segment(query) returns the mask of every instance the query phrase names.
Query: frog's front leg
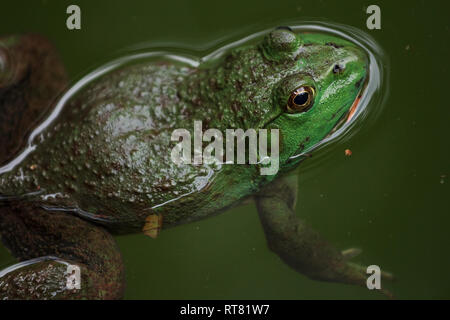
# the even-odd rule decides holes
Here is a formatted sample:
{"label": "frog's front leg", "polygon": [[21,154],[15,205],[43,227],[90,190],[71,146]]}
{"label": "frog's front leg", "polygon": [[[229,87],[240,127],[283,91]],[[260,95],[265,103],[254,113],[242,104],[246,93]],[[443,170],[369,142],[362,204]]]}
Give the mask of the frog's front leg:
{"label": "frog's front leg", "polygon": [[48,212],[36,207],[18,205],[0,208],[0,228],[1,238],[6,247],[22,262],[0,272],[0,299],[118,299],[123,296],[124,288],[124,270],[121,255],[112,236],[105,230],[64,212]]}
{"label": "frog's front leg", "polygon": [[[276,180],[263,189],[256,197],[256,204],[268,243],[269,248],[279,256],[284,262],[297,271],[307,276],[311,279],[365,286],[367,279],[366,269],[347,260],[359,253],[355,248],[341,252],[332,246],[300,219],[295,215],[295,208],[297,192],[297,178],[294,174]],[[385,273],[381,275],[390,278],[389,274]],[[389,292],[383,289],[384,293],[390,296]]]}

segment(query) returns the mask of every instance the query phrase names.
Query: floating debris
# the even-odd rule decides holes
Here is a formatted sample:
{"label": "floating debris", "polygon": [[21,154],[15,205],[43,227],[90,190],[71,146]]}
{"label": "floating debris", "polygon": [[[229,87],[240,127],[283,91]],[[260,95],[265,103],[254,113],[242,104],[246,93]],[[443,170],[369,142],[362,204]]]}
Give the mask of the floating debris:
{"label": "floating debris", "polygon": [[163,219],[162,215],[153,214],[146,217],[145,224],[142,230],[144,234],[152,238],[156,238],[159,234],[160,230],[162,226],[162,219]]}

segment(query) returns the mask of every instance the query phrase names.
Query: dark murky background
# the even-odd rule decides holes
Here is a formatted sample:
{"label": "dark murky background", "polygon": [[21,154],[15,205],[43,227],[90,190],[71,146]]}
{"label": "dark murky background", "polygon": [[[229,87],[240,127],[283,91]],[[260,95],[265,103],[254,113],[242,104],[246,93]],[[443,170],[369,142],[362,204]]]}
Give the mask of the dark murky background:
{"label": "dark murky background", "polygon": [[[51,39],[58,49],[72,78],[77,79],[124,48],[143,42],[161,42],[200,47],[245,30],[281,24],[285,21],[324,19],[357,27],[366,31],[377,40],[390,59],[391,72],[388,99],[380,116],[373,121],[367,121],[356,135],[344,143],[337,143],[321,166],[301,168],[298,213],[339,248],[358,246],[365,250],[357,260],[365,264],[376,264],[396,274],[399,280],[393,284],[381,283],[391,289],[398,298],[450,298],[450,254],[449,166],[450,162],[448,133],[450,116],[448,97],[450,51],[448,13],[450,8],[447,2],[415,1],[219,1],[62,1],[2,1],[0,13],[0,34],[10,34],[24,32],[39,32]],[[247,205],[208,220],[167,230],[156,240],[139,235],[117,237],[126,264],[128,287],[126,294],[127,299],[253,299],[355,298],[376,299],[383,297],[366,289],[343,285],[314,282],[292,271],[268,250],[254,205]],[[82,11],[82,31],[68,31],[65,25],[66,9],[69,4],[79,4]],[[382,30],[367,31],[365,8],[372,3],[380,5],[382,13]],[[0,268],[13,263],[14,259],[0,245]],[[348,148],[353,151],[352,157],[345,157],[343,151]]]}

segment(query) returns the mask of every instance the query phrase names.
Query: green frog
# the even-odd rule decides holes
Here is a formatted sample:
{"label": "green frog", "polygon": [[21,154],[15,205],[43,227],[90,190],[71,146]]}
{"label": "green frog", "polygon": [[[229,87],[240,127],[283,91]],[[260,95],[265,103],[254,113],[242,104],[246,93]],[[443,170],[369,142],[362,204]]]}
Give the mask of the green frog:
{"label": "green frog", "polygon": [[[0,37],[0,142],[2,146],[0,174],[0,230],[2,242],[20,262],[0,272],[0,299],[117,299],[123,297],[125,284],[123,260],[112,235],[142,232],[153,238],[166,228],[199,220],[220,213],[249,199],[254,199],[269,248],[289,266],[312,279],[366,286],[365,268],[349,261],[359,250],[338,251],[295,215],[297,180],[294,171],[311,150],[333,132],[340,123],[350,118],[368,77],[369,61],[365,51],[353,43],[334,35],[318,32],[296,32],[288,27],[280,27],[267,33],[261,40],[244,43],[224,51],[215,58],[202,60],[197,65],[165,56],[150,60],[126,63],[101,74],[70,94],[55,100],[67,86],[66,72],[52,46],[44,37],[33,35]],[[224,132],[228,129],[256,129],[279,130],[277,171],[272,174],[261,174],[261,168],[268,164],[175,163],[171,157],[174,145],[172,134],[177,127],[193,132],[194,121],[202,121],[202,131],[214,128]],[[69,286],[68,279],[79,282]]]}

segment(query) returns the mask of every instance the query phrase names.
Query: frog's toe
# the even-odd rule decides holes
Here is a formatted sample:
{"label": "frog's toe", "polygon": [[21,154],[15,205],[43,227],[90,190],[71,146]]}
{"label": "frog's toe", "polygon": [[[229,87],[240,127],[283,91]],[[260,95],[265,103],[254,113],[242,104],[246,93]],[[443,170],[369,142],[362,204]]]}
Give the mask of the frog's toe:
{"label": "frog's toe", "polygon": [[[345,250],[341,251],[341,253],[345,260],[349,260],[357,256],[362,253],[362,249],[356,248],[350,248]],[[366,275],[367,269],[368,268],[355,263],[349,262],[348,261],[348,265],[356,269],[360,272]],[[396,280],[393,274],[389,272],[380,270],[381,274],[381,275],[384,280],[392,281]]]}
{"label": "frog's toe", "polygon": [[352,259],[353,258],[357,256],[362,253],[362,249],[356,248],[351,248],[341,251],[341,253],[346,260]]}
{"label": "frog's toe", "polygon": [[[367,273],[367,267],[352,262],[348,262],[347,261],[345,271],[341,274],[342,278],[338,282],[343,282],[349,284],[353,284],[365,286],[367,285],[368,274]],[[393,281],[394,277],[392,273],[384,271],[381,271],[381,280]],[[384,288],[377,289],[388,298],[393,299],[394,297],[392,293],[388,290]]]}
{"label": "frog's toe", "polygon": [[[357,270],[362,273],[366,274],[367,272],[367,267],[355,263],[349,262],[348,261],[348,265],[353,268]],[[382,279],[384,280],[393,281],[395,280],[395,278],[393,274],[391,272],[380,270]]]}

